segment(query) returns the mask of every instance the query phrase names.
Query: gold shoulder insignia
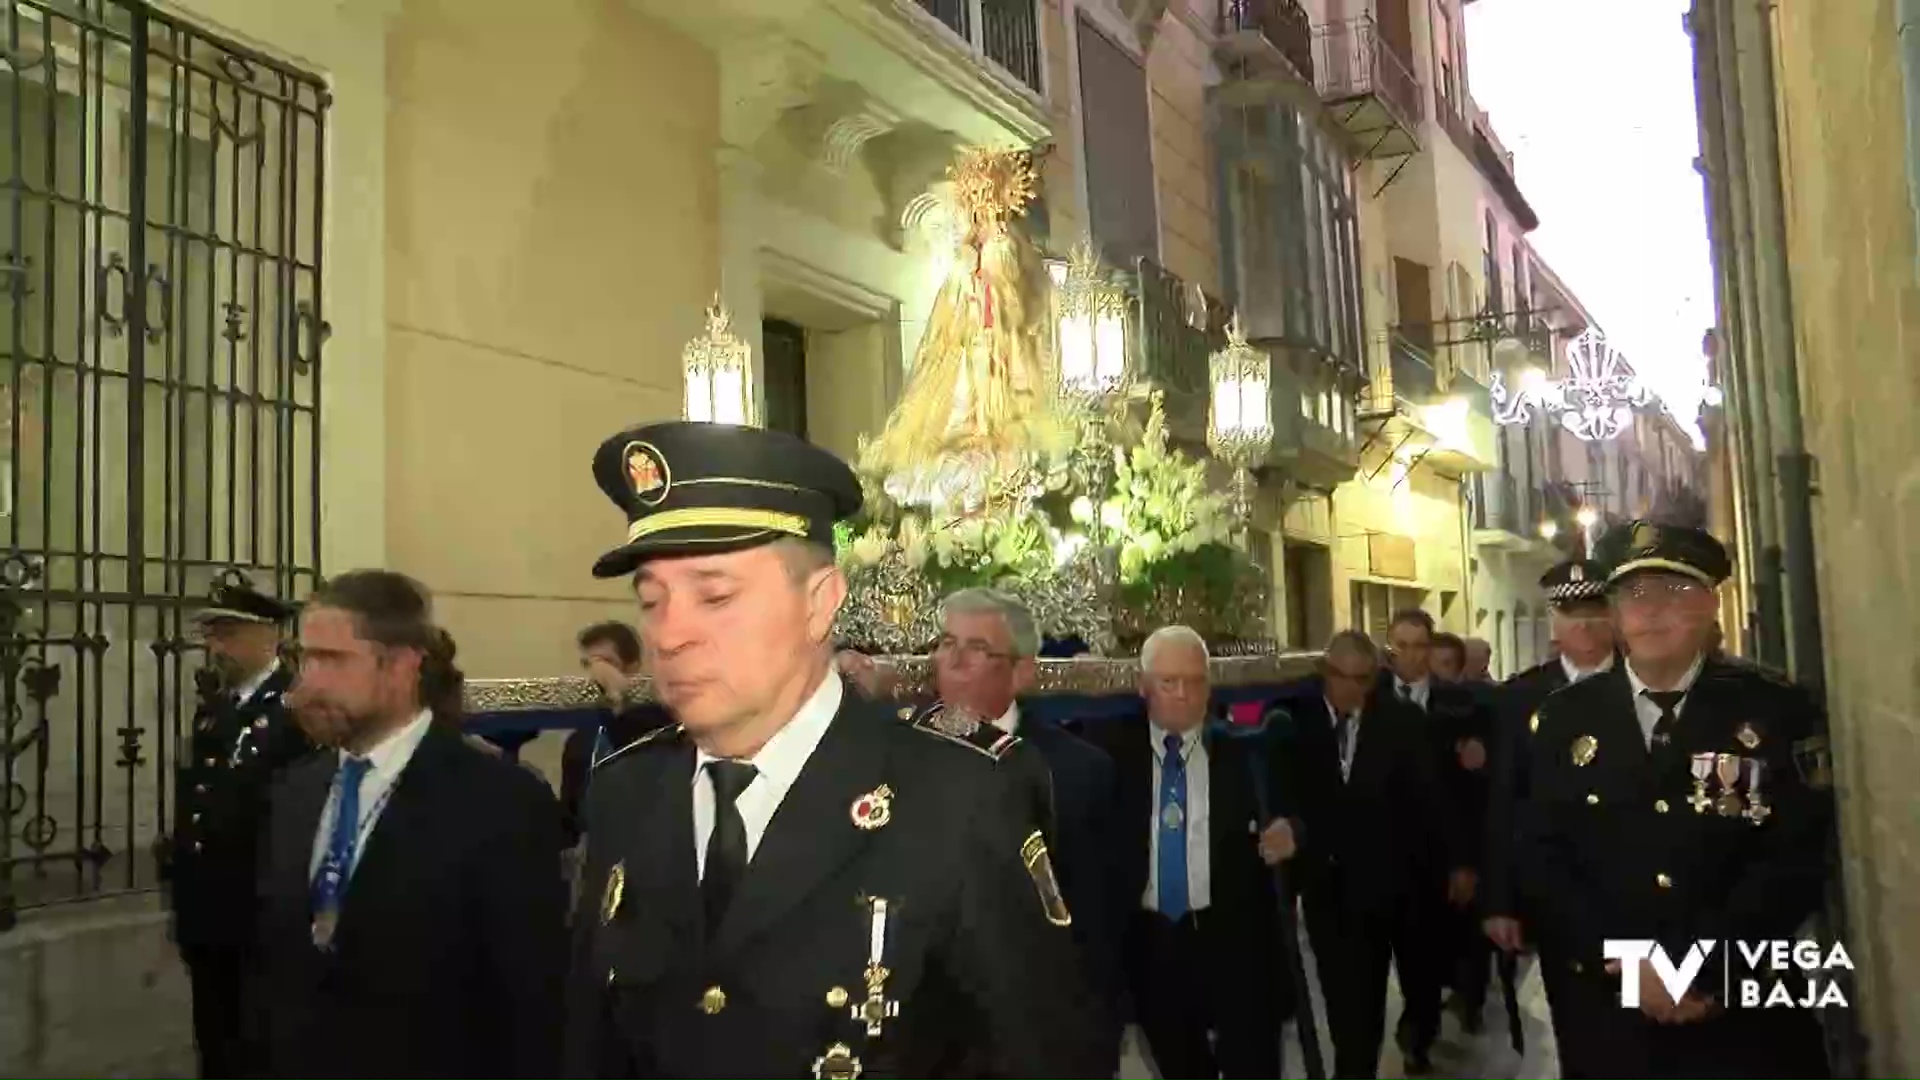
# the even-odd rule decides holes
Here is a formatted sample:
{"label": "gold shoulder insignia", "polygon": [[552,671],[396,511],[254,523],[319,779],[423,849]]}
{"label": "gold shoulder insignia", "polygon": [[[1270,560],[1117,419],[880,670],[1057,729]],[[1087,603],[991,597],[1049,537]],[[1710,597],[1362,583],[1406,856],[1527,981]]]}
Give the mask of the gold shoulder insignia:
{"label": "gold shoulder insignia", "polygon": [[1529,734],[1537,733],[1540,722],[1540,715],[1537,709],[1532,714],[1529,724]]}
{"label": "gold shoulder insignia", "polygon": [[1041,832],[1036,830],[1023,842],[1020,853],[1022,861],[1035,887],[1048,921],[1055,926],[1066,927],[1071,925],[1071,915],[1054,874],[1046,844]]}
{"label": "gold shoulder insignia", "polygon": [[1020,741],[1018,737],[1004,732],[996,726],[959,709],[936,706],[913,721],[912,728],[951,743],[966,747],[998,761],[1004,759]]}
{"label": "gold shoulder insignia", "polygon": [[591,767],[596,771],[639,748],[658,743],[677,741],[684,729],[681,724],[676,723],[671,725],[661,727],[645,734],[631,743],[610,753]]}

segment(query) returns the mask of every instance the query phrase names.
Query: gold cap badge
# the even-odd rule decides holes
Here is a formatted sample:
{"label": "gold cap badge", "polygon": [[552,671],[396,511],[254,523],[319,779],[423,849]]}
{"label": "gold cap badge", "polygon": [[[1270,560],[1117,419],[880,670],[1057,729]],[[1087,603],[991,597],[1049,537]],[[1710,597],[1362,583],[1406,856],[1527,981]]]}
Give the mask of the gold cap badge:
{"label": "gold cap badge", "polygon": [[1584,767],[1590,764],[1594,759],[1597,753],[1598,742],[1596,738],[1590,735],[1580,735],[1571,745],[1571,759],[1576,766]]}
{"label": "gold cap badge", "polygon": [[883,784],[874,790],[859,797],[851,804],[850,813],[852,822],[859,829],[872,831],[883,827],[890,821],[893,792],[888,785]]}

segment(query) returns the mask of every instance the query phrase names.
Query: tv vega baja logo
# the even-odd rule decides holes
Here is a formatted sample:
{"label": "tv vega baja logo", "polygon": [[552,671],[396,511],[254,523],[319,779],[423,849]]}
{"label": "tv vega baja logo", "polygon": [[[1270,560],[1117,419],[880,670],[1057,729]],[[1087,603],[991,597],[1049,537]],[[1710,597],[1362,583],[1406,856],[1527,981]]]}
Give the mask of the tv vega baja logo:
{"label": "tv vega baja logo", "polygon": [[1720,988],[1717,996],[1723,1006],[1746,1008],[1801,1008],[1850,1007],[1844,991],[1833,971],[1855,969],[1845,947],[1837,942],[1826,948],[1811,940],[1718,941],[1703,939],[1692,944],[1677,964],[1659,942],[1639,939],[1608,939],[1603,942],[1603,957],[1620,962],[1620,1000],[1623,1007],[1637,1009],[1642,1004],[1638,964],[1648,963],[1670,999],[1677,1002],[1696,988],[1696,983],[1711,958],[1718,956]]}

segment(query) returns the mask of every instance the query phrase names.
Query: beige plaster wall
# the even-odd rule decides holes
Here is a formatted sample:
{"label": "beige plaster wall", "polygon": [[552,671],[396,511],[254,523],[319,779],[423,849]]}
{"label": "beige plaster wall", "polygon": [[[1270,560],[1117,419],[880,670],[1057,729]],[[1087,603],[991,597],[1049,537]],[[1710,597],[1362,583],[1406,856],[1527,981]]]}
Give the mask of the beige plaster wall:
{"label": "beige plaster wall", "polygon": [[631,613],[622,583],[596,583],[588,573],[593,558],[623,536],[624,521],[591,482],[587,465],[600,439],[627,424],[679,416],[679,354],[717,283],[717,76],[712,54],[618,2],[553,0],[537,5],[410,0],[393,19],[387,50],[386,261],[388,480],[385,503],[390,564],[433,586],[470,676],[534,675],[570,669],[573,631],[589,619]]}
{"label": "beige plaster wall", "polygon": [[1819,462],[1815,525],[1836,775],[1841,801],[1855,959],[1864,982],[1863,1019],[1873,1044],[1869,1076],[1914,1075],[1920,1067],[1920,862],[1920,792],[1912,780],[1920,755],[1920,685],[1905,644],[1920,638],[1920,447],[1911,418],[1920,410],[1920,280],[1916,268],[1915,224],[1907,199],[1901,88],[1892,0],[1835,4],[1812,0],[1786,0],[1773,9],[1788,236],[1806,446]]}

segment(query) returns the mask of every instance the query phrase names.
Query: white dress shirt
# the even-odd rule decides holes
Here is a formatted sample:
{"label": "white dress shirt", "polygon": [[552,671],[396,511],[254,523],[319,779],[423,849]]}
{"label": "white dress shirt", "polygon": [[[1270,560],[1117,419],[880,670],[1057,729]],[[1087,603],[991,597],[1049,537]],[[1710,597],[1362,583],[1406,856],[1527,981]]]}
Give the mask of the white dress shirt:
{"label": "white dress shirt", "polygon": [[[1634,707],[1647,748],[1651,749],[1654,730],[1661,717],[1661,707],[1641,693],[1649,687],[1639,678],[1629,659],[1625,666],[1629,683],[1632,690]],[[1701,673],[1704,662],[1704,655],[1697,658],[1673,690],[1688,691]],[[1684,710],[1686,702],[1684,697],[1674,708],[1674,714],[1677,719]]]}
{"label": "white dress shirt", "polygon": [[1404,682],[1396,675],[1394,678],[1395,694],[1403,700],[1409,700],[1423,711],[1427,711],[1430,694],[1431,678],[1425,678],[1413,683]]}
{"label": "white dress shirt", "polygon": [[[346,879],[350,881],[394,788],[428,730],[432,719],[432,711],[423,709],[407,724],[392,732],[364,755],[371,765],[361,782],[358,795],[358,828],[352,861],[345,869]],[[320,818],[310,859],[309,880],[316,875],[325,856],[338,812],[340,787],[337,774]],[[342,763],[351,755],[344,749],[337,752]]]}
{"label": "white dress shirt", "polygon": [[[1186,802],[1185,821],[1187,846],[1188,906],[1190,911],[1199,911],[1210,906],[1211,898],[1209,852],[1210,825],[1209,802],[1209,760],[1202,737],[1203,724],[1181,735],[1181,753],[1186,775]],[[1164,739],[1171,733],[1150,722],[1149,727],[1152,755],[1153,814],[1149,822],[1150,842],[1148,857],[1149,877],[1142,902],[1147,910],[1158,911],[1159,844],[1166,831],[1162,825],[1160,795],[1163,773]]]}
{"label": "white dress shirt", "polygon": [[1011,703],[1003,714],[992,723],[1007,734],[1018,734],[1018,729],[1021,717],[1017,702]]}
{"label": "white dress shirt", "polygon": [[[1344,738],[1337,747],[1343,782],[1349,780],[1358,740],[1358,730],[1361,720],[1361,710],[1356,710],[1349,714]],[[1331,726],[1337,737],[1340,733],[1340,715],[1331,702],[1322,698],[1327,708]]]}
{"label": "white dress shirt", "polygon": [[1570,683],[1576,683],[1585,678],[1611,670],[1614,660],[1612,654],[1608,655],[1601,663],[1593,668],[1585,670],[1580,669],[1566,654],[1562,653],[1558,658],[1561,666]]}
{"label": "white dress shirt", "polygon": [[[831,724],[844,698],[844,685],[838,673],[829,671],[821,684],[787,724],[774,734],[748,762],[756,768],[758,774],[734,802],[745,828],[748,860],[752,859],[775,813]],[[716,795],[705,765],[720,759],[699,750],[692,778],[694,840],[698,871],[704,877],[706,850],[716,820]]]}

